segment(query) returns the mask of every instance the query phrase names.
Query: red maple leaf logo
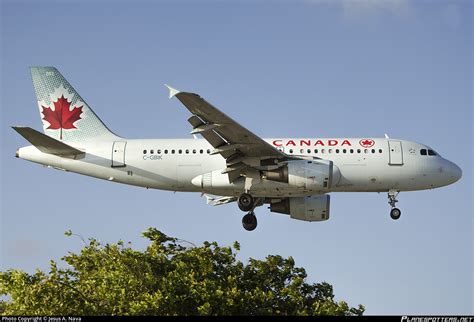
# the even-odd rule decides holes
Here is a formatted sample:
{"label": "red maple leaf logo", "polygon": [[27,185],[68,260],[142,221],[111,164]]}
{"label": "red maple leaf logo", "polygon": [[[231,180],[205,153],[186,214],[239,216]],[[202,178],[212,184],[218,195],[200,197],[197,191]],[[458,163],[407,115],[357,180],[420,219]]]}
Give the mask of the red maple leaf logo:
{"label": "red maple leaf logo", "polygon": [[369,148],[373,146],[375,143],[375,141],[370,139],[364,139],[359,141],[360,145],[365,148]]}
{"label": "red maple leaf logo", "polygon": [[75,129],[74,122],[75,122],[81,119],[82,110],[83,106],[73,108],[71,111],[70,108],[71,103],[62,95],[54,104],[54,112],[50,107],[40,106],[43,108],[42,112],[44,116],[42,119],[50,123],[49,127],[46,129],[54,129],[52,130],[60,129],[60,139],[62,139],[62,129]]}

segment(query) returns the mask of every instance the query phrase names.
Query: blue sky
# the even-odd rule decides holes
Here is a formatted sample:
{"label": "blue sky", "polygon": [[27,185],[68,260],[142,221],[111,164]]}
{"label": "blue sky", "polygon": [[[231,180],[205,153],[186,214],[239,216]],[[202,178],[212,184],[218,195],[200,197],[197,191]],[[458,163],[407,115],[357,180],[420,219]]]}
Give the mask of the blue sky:
{"label": "blue sky", "polygon": [[[94,236],[104,242],[131,240],[137,249],[147,245],[139,233],[151,225],[168,234],[197,243],[209,240],[229,245],[237,239],[241,244],[240,260],[274,254],[294,257],[298,266],[306,267],[311,282],[324,280],[332,284],[337,298],[347,300],[350,305],[365,304],[368,314],[473,314],[473,218],[472,186],[473,102],[472,1],[329,1],[325,0],[236,2],[206,1],[120,1],[1,1],[1,255],[0,269],[18,268],[31,272],[36,268],[46,269],[50,260],[81,249],[81,240],[64,237],[63,232],[69,229],[86,237]],[[463,179],[454,185],[438,189],[400,194],[398,206],[404,211],[397,223],[390,219],[386,194],[366,193],[332,193],[331,220],[321,223],[301,222],[258,208],[259,227],[252,234],[241,229],[241,211],[234,205],[209,208],[198,194],[172,193],[120,185],[50,169],[14,158],[16,148],[28,144],[8,126],[24,125],[42,129],[28,68],[37,65],[55,65],[114,132],[129,138],[189,137],[188,111],[176,100],[169,101],[163,83],[198,93],[261,137],[382,137],[387,132],[391,137],[423,142],[463,168]]]}

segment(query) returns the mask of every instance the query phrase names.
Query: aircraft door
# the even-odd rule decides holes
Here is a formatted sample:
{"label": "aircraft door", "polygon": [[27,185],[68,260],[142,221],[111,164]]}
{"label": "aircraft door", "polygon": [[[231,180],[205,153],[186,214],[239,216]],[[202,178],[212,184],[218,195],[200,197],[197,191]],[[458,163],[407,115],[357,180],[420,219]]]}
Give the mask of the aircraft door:
{"label": "aircraft door", "polygon": [[402,145],[401,141],[388,141],[389,149],[389,164],[392,165],[403,165],[403,154]]}
{"label": "aircraft door", "polygon": [[126,142],[124,141],[116,141],[113,143],[112,152],[112,167],[123,167],[126,165],[125,162],[125,152]]}

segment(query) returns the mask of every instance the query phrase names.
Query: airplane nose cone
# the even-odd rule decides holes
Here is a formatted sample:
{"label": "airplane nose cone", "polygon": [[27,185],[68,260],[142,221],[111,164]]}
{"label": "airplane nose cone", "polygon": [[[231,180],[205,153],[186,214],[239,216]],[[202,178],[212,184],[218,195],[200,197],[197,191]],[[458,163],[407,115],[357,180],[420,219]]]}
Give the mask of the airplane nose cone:
{"label": "airplane nose cone", "polygon": [[453,162],[449,162],[449,174],[451,177],[453,183],[458,181],[462,176],[462,169],[454,163]]}

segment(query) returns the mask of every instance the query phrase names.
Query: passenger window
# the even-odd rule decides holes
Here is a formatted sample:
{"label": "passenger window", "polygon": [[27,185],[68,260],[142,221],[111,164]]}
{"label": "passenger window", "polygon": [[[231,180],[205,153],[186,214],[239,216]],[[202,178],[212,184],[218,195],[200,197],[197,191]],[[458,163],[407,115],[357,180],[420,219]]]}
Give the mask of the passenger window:
{"label": "passenger window", "polygon": [[374,153],[377,151],[374,149],[372,149],[371,152]]}
{"label": "passenger window", "polygon": [[350,149],[350,152],[351,154],[355,152],[354,151],[353,149]]}
{"label": "passenger window", "polygon": [[201,154],[203,154],[203,150],[201,148],[200,153]]}
{"label": "passenger window", "polygon": [[207,154],[210,154],[211,152],[211,150],[209,149],[207,149]]}
{"label": "passenger window", "polygon": [[175,152],[174,148],[172,151],[171,149],[171,153],[174,154]]}
{"label": "passenger window", "polygon": [[154,150],[152,150],[154,149],[150,150],[150,154],[154,154]]}
{"label": "passenger window", "polygon": [[310,154],[311,152],[311,150],[309,149],[307,149],[307,153]]}
{"label": "passenger window", "polygon": [[425,149],[421,149],[420,152],[421,155],[427,155],[427,150]]}
{"label": "passenger window", "polygon": [[157,154],[161,154],[161,150],[159,150],[161,149],[157,150]]}
{"label": "passenger window", "polygon": [[332,149],[330,149],[329,148],[328,153],[332,153]]}
{"label": "passenger window", "polygon": [[336,153],[339,153],[339,149],[336,149]]}
{"label": "passenger window", "polygon": [[430,149],[429,151],[428,149],[428,155],[433,156],[437,155],[435,151]]}
{"label": "passenger window", "polygon": [[185,153],[188,154],[189,154],[189,149],[186,149]]}
{"label": "passenger window", "polygon": [[382,153],[382,149],[379,149],[379,153]]}
{"label": "passenger window", "polygon": [[343,150],[344,155],[347,151],[346,149],[343,149]]}
{"label": "passenger window", "polygon": [[357,149],[357,153],[361,153],[361,149]]}
{"label": "passenger window", "polygon": [[146,154],[147,152],[147,150],[143,150],[143,154]]}
{"label": "passenger window", "polygon": [[168,150],[166,148],[164,151],[165,154],[168,154]]}
{"label": "passenger window", "polygon": [[289,152],[292,153],[293,153],[293,149],[290,149]]}
{"label": "passenger window", "polygon": [[315,149],[314,152],[316,155],[318,153],[318,149]]}
{"label": "passenger window", "polygon": [[182,150],[180,148],[178,151],[179,154],[182,154]]}
{"label": "passenger window", "polygon": [[192,153],[193,151],[193,154],[196,154],[196,149],[193,149]]}
{"label": "passenger window", "polygon": [[321,153],[324,154],[325,153],[325,149],[321,149]]}

